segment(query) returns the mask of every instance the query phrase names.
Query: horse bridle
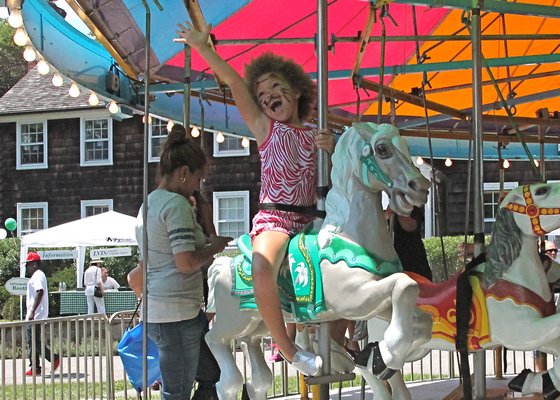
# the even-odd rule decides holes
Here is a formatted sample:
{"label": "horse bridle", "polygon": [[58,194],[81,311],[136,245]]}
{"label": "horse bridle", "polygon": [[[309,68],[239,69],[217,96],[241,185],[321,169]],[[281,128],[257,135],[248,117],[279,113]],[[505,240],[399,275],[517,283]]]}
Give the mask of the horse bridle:
{"label": "horse bridle", "polygon": [[555,208],[547,207],[541,208],[535,205],[529,186],[530,185],[523,185],[523,196],[525,200],[525,205],[510,202],[504,207],[509,210],[518,213],[527,215],[531,223],[533,232],[539,236],[544,236],[547,232],[543,230],[540,221],[540,216],[555,215],[560,214],[560,208]]}
{"label": "horse bridle", "polygon": [[375,178],[382,182],[390,188],[393,187],[394,183],[392,179],[381,169],[374,157],[374,151],[371,145],[366,142],[362,148],[360,159],[362,163],[362,180],[367,187],[372,187],[370,183],[369,184],[368,172],[375,176]]}

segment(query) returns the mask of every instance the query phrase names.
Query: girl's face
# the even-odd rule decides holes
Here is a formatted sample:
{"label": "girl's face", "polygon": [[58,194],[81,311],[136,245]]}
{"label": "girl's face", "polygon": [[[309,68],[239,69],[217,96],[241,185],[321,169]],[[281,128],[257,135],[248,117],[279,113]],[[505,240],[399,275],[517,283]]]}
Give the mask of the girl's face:
{"label": "girl's face", "polygon": [[258,78],[255,90],[258,103],[263,112],[270,118],[281,122],[290,123],[300,123],[298,115],[298,100],[301,94],[296,90],[294,90],[286,80],[276,73],[265,73]]}

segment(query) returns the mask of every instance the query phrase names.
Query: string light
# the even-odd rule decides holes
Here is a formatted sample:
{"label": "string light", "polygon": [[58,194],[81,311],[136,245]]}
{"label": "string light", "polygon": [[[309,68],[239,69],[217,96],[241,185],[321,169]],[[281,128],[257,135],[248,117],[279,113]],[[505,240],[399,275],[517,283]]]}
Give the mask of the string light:
{"label": "string light", "polygon": [[[152,124],[152,118],[149,114],[148,116],[148,123],[149,125]],[[146,118],[147,117],[143,116],[142,121],[145,125],[146,121]]]}
{"label": "string light", "polygon": [[510,163],[509,160],[505,159],[504,160],[502,165],[504,169],[506,169],[510,167]]}
{"label": "string light", "polygon": [[119,111],[119,107],[115,101],[113,100],[112,99],[109,105],[108,109],[111,114],[114,114],[118,112]]}
{"label": "string light", "polygon": [[13,28],[21,28],[23,25],[23,16],[22,18],[21,10],[17,9],[12,9],[9,16],[7,20],[9,25]]}
{"label": "string light", "polygon": [[13,37],[14,43],[17,45],[22,47],[26,45],[28,41],[28,37],[24,29],[22,28],[18,28],[15,33]]}
{"label": "string light", "polygon": [[422,157],[420,156],[419,155],[416,161],[417,165],[423,165],[424,163],[424,161]]}
{"label": "string light", "polygon": [[99,99],[95,92],[91,92],[89,97],[88,101],[91,106],[97,106],[99,103]]}
{"label": "string light", "polygon": [[241,143],[242,147],[246,148],[249,147],[250,143],[249,139],[247,137],[243,137]]}
{"label": "string light", "polygon": [[56,72],[53,74],[52,83],[55,87],[59,87],[63,85],[63,79],[60,73],[58,72]]}
{"label": "string light", "polygon": [[200,131],[198,127],[196,126],[192,126],[191,131],[191,136],[194,138],[196,138],[200,136]]}
{"label": "string light", "polygon": [[44,59],[40,59],[38,62],[37,66],[39,74],[42,75],[46,75],[49,73],[50,69],[49,65],[48,64]]}
{"label": "string light", "polygon": [[74,98],[77,98],[80,94],[80,90],[76,82],[72,82],[69,91],[69,95]]}
{"label": "string light", "polygon": [[23,53],[23,57],[26,61],[30,62],[35,61],[35,60],[37,56],[35,51],[31,45],[26,45]]}
{"label": "string light", "polygon": [[449,157],[447,158],[446,159],[444,164],[446,165],[444,166],[450,167],[452,165],[452,161]]}
{"label": "string light", "polygon": [[225,137],[223,133],[222,132],[218,132],[216,136],[216,141],[219,143],[223,143],[225,141]]}
{"label": "string light", "polygon": [[539,161],[536,159],[534,159],[534,163],[536,167],[539,167]]}
{"label": "string light", "polygon": [[171,120],[169,120],[166,127],[168,132],[172,132],[171,131],[174,125],[174,122]]}

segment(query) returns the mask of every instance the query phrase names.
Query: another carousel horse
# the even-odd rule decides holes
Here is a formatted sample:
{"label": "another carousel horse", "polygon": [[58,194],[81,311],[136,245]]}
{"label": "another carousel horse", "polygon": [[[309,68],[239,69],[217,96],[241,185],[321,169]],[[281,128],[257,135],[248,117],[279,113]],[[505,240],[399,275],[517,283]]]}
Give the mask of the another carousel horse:
{"label": "another carousel horse", "polygon": [[[381,200],[381,190],[390,195],[390,207],[398,214],[408,215],[414,206],[422,206],[427,200],[429,183],[412,163],[406,143],[394,126],[357,123],[344,133],[338,142],[333,156],[332,187],[326,199],[326,218],[320,233],[304,232],[292,239],[287,258],[279,273],[279,290],[284,307],[293,311],[293,318],[286,313],[286,320],[315,323],[340,319],[365,320],[377,315],[391,322],[385,335],[376,348],[376,362],[374,368],[377,374],[383,377],[402,367],[411,349],[429,339],[431,324],[430,316],[417,310],[415,306],[418,288],[414,281],[403,273],[388,232]],[[230,344],[232,339],[239,340],[251,367],[251,376],[246,385],[250,399],[264,399],[272,381],[272,375],[265,361],[260,345],[260,338],[270,335],[254,303],[250,266],[250,243],[241,237],[240,247],[244,254],[233,259],[220,256],[209,269],[210,309],[217,314],[206,340],[221,368],[221,377],[217,387],[220,400],[235,399],[244,381],[232,355]],[[280,284],[285,278],[291,278],[290,285]]]}
{"label": "another carousel horse", "polygon": [[[551,285],[559,282],[559,264],[553,263],[551,268],[545,268],[551,264],[541,259],[537,244],[537,238],[560,227],[560,183],[539,183],[518,187],[510,192],[502,202],[493,227],[491,242],[486,249],[485,261],[475,267],[469,278],[473,291],[467,345],[471,351],[490,349],[501,345],[513,350],[537,350],[558,356],[560,352],[560,314],[556,313]],[[456,286],[457,276],[440,284],[434,284],[415,274],[410,274],[420,285],[420,293],[417,303],[419,308],[431,314],[433,319],[432,340],[422,346],[409,360],[419,359],[432,349],[448,351],[455,351],[456,319]],[[527,394],[542,393],[546,400],[556,399],[560,394],[560,358],[557,357],[551,370],[536,373],[525,370],[510,382],[510,388]],[[411,399],[400,374],[395,374],[389,381],[393,389],[390,395],[384,384],[366,367],[360,372],[370,385],[377,399]],[[367,322],[370,340],[380,336],[384,322],[375,318]]]}

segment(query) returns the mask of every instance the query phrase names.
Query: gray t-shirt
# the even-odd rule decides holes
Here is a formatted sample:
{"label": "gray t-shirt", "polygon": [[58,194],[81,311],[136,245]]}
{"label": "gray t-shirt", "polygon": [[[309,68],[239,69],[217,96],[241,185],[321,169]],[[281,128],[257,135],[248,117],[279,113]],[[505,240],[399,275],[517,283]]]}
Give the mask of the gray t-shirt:
{"label": "gray t-shirt", "polygon": [[[190,273],[183,273],[178,270],[175,260],[175,255],[181,252],[197,250],[205,246],[207,239],[201,227],[196,221],[194,210],[183,196],[163,189],[157,189],[148,195],[148,212],[147,229],[148,241],[147,274],[148,300],[148,322],[158,323],[173,322],[192,319],[199,313],[203,299],[202,274],[200,270]],[[142,215],[143,211],[142,206],[137,217],[136,235],[140,251],[142,254]],[[147,259],[141,254],[142,260]]]}

